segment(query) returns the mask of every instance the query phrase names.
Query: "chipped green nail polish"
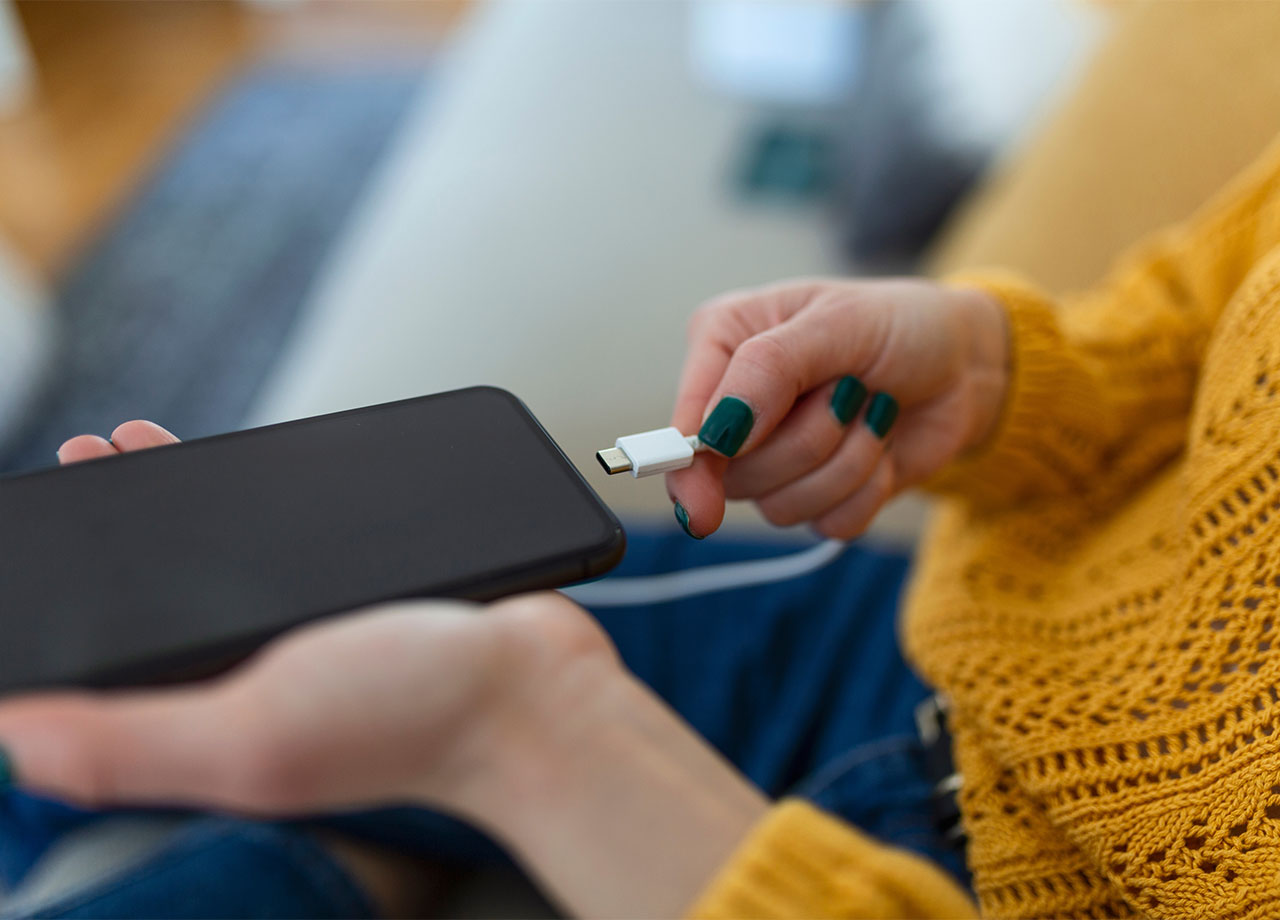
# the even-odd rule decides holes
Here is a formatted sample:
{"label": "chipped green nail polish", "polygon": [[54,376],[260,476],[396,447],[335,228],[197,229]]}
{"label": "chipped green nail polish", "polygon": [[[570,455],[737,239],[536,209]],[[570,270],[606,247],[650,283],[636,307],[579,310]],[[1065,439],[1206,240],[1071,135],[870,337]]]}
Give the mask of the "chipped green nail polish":
{"label": "chipped green nail polish", "polygon": [[866,386],[855,376],[845,376],[838,383],[832,396],[830,404],[832,413],[841,425],[847,425],[860,411],[866,399],[868,392]]}
{"label": "chipped green nail polish", "polygon": [[678,502],[676,502],[674,508],[675,517],[682,528],[687,535],[697,540],[704,538],[694,533],[690,527],[688,514],[685,508]]}
{"label": "chipped green nail polish", "polygon": [[698,435],[699,439],[709,447],[726,456],[731,457],[735,455],[745,441],[754,423],[754,417],[751,409],[743,400],[730,396],[721,399],[713,411],[703,424]]}
{"label": "chipped green nail polish", "polygon": [[878,393],[872,398],[865,417],[865,422],[876,436],[883,439],[887,434],[895,422],[898,412],[898,405],[895,399],[886,393]]}

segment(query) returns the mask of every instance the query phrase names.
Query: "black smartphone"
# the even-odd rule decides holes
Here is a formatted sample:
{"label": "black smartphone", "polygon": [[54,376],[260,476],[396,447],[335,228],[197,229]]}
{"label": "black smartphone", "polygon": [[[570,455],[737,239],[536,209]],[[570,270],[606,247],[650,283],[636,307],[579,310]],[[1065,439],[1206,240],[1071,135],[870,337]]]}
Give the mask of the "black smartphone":
{"label": "black smartphone", "polygon": [[521,591],[555,587],[603,574],[620,560],[626,541],[620,524],[523,404],[504,389],[476,387],[238,432],[0,479],[0,692],[53,685],[103,686],[177,680],[210,674],[235,662],[270,638],[303,622],[371,603],[413,597],[488,599]]}

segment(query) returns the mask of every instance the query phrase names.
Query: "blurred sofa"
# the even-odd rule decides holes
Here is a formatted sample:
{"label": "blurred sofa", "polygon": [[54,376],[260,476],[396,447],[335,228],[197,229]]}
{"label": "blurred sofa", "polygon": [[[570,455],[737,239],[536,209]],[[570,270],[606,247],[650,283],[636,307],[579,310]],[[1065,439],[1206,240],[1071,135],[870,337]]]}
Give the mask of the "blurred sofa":
{"label": "blurred sofa", "polygon": [[1280,6],[1274,3],[1144,2],[1106,4],[1112,21],[1107,36],[1074,86],[1041,127],[1008,156],[945,229],[932,254],[929,266],[938,273],[975,265],[1000,265],[1022,271],[1047,289],[1059,293],[1084,287],[1097,280],[1120,251],[1152,230],[1184,218],[1260,153],[1280,131]]}
{"label": "blurred sofa", "polygon": [[[743,145],[773,108],[703,81],[694,52],[698,3],[497,0],[479,5],[410,116],[248,422],[267,423],[477,383],[504,385],[522,397],[610,505],[627,517],[647,516],[672,523],[662,483],[601,475],[592,457],[618,435],[666,424],[683,355],[686,318],[700,302],[725,290],[789,277],[847,272],[829,215],[820,204],[751,200],[733,186]],[[962,28],[954,46],[969,53],[945,77],[949,96],[959,96],[966,67],[998,47],[1019,44],[1021,56],[1063,61],[1085,49],[1062,0],[1040,5],[1034,15],[1011,1],[991,7],[1015,18],[1003,32],[947,14],[948,2],[921,4],[937,13],[939,27]],[[1053,84],[1038,73],[1035,94],[1002,92],[999,75],[977,65],[966,124],[1006,133]],[[878,523],[881,533],[908,540],[918,526],[919,510],[908,501]],[[752,507],[733,507],[729,521],[739,527],[760,526]],[[1018,100],[1012,112],[992,113],[1007,97]]]}

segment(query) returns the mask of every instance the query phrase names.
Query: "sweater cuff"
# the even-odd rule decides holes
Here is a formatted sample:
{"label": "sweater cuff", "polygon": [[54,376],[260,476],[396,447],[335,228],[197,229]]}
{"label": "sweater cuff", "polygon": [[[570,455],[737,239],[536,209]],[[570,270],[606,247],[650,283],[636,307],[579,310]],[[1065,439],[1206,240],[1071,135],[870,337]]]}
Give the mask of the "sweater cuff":
{"label": "sweater cuff", "polygon": [[779,804],[760,821],[688,912],[692,918],[877,918],[903,917],[934,918],[970,918],[978,916],[970,899],[942,869],[904,850],[886,846],[800,799],[789,799]]}
{"label": "sweater cuff", "polygon": [[952,275],[945,280],[951,286],[979,288],[997,297],[1007,311],[1011,348],[1009,383],[1005,403],[994,432],[985,444],[953,462],[924,486],[931,491],[956,494],[980,504],[1009,502],[1048,483],[1071,485],[1072,480],[1086,477],[1088,462],[1078,433],[1086,430],[1097,406],[1065,349],[1054,301],[1012,273],[992,271]]}

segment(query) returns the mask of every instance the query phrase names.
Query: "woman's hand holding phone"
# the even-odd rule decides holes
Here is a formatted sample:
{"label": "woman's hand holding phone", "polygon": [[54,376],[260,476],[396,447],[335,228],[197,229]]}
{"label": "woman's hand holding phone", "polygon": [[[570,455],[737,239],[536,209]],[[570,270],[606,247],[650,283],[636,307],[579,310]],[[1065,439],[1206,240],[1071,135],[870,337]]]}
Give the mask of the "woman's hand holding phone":
{"label": "woman's hand holding phone", "polygon": [[[607,636],[590,615],[561,595],[547,592],[480,605],[449,601],[406,602],[325,620],[289,633],[222,678],[173,688],[104,693],[43,693],[0,701],[0,745],[21,788],[88,807],[178,805],[265,816],[282,816],[405,803],[440,809],[473,822],[504,842],[567,908],[578,914],[674,916],[683,911],[768,806],[763,796],[622,667]],[[84,435],[64,443],[59,458],[72,462],[174,443],[178,439],[149,422],[128,422],[106,439]]]}

